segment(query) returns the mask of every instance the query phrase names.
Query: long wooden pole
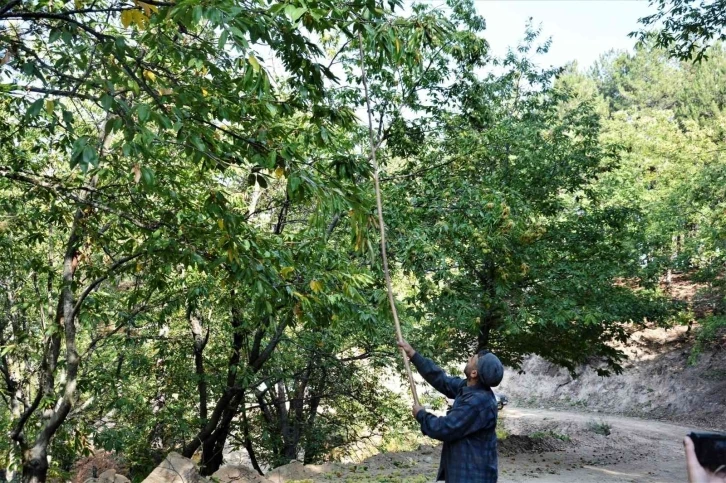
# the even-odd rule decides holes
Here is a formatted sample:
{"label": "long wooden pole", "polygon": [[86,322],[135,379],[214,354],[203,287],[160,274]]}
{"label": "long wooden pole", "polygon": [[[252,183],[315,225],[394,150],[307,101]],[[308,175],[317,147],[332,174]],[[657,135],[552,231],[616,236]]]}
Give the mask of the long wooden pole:
{"label": "long wooden pole", "polygon": [[[387,290],[388,298],[394,321],[397,341],[402,343],[403,339],[401,329],[394,298],[392,284],[388,265],[385,232],[385,227],[382,209],[382,201],[379,177],[379,168],[376,155],[378,144],[374,139],[374,134],[372,118],[372,113],[368,89],[366,72],[364,62],[364,58],[363,42],[361,33],[359,31],[359,42],[361,69],[368,119],[370,150],[370,158],[373,166],[375,191],[376,197],[382,261]],[[402,347],[400,349],[414,402],[415,404],[420,405],[408,357]]]}

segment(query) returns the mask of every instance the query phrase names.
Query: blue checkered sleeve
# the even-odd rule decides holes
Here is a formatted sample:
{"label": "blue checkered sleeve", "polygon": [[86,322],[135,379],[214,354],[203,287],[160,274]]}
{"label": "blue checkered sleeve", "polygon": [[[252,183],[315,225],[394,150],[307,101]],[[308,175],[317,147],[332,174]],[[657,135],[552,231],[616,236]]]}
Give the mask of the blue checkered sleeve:
{"label": "blue checkered sleeve", "polygon": [[479,416],[479,412],[472,404],[472,397],[462,396],[455,407],[445,416],[437,417],[422,410],[417,415],[417,420],[420,422],[422,431],[426,436],[445,442],[452,441],[465,437],[470,433],[482,429],[479,425],[475,424]]}
{"label": "blue checkered sleeve", "polygon": [[453,399],[457,396],[462,387],[466,385],[466,381],[461,378],[449,376],[439,367],[432,361],[417,353],[410,359],[421,376],[438,391],[448,398]]}

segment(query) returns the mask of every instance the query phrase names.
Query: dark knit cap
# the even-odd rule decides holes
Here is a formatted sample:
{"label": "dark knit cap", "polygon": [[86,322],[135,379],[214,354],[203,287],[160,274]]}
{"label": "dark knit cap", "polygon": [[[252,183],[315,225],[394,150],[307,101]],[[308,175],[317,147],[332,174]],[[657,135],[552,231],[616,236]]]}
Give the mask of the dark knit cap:
{"label": "dark knit cap", "polygon": [[477,363],[477,368],[479,379],[485,386],[494,387],[499,385],[503,377],[503,366],[500,360],[493,354],[487,351],[480,351]]}

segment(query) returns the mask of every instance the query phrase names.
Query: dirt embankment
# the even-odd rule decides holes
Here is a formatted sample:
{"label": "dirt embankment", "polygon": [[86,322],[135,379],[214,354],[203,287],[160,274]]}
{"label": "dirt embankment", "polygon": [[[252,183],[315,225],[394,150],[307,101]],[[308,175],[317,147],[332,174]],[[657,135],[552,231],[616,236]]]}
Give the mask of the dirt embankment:
{"label": "dirt embankment", "polygon": [[544,408],[552,407],[635,416],[653,419],[686,422],[701,427],[724,430],[726,426],[726,350],[716,348],[701,354],[694,363],[689,364],[692,346],[692,341],[686,327],[677,327],[670,329],[647,329],[634,332],[629,345],[622,348],[628,356],[623,373],[609,377],[597,376],[596,366],[578,368],[578,377],[573,379],[566,370],[553,365],[536,356],[527,357],[523,365],[521,374],[514,370],[506,371],[505,377],[498,390],[508,395],[515,405]]}

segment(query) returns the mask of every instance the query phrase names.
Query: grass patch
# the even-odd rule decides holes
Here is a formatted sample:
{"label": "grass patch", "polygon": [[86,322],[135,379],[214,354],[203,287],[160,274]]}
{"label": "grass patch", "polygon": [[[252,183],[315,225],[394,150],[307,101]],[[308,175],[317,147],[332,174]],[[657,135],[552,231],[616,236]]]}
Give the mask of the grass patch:
{"label": "grass patch", "polygon": [[538,431],[531,434],[530,435],[531,438],[536,439],[554,438],[564,442],[570,442],[571,438],[567,435],[558,433],[551,430],[546,431]]}
{"label": "grass patch", "polygon": [[390,431],[384,435],[383,441],[375,447],[379,452],[386,453],[390,453],[414,451],[421,445],[430,443],[430,440],[423,436],[418,428],[404,428],[402,429]]}
{"label": "grass patch", "polygon": [[348,477],[343,480],[337,480],[339,481],[343,481],[347,483],[428,483],[430,480],[430,476],[424,475],[408,476],[404,476],[396,474],[384,475],[364,477]]}
{"label": "grass patch", "polygon": [[601,420],[602,421],[596,422],[598,421],[593,421],[588,425],[588,429],[593,432],[605,436],[610,436],[612,428],[611,425]]}
{"label": "grass patch", "polygon": [[708,380],[716,380],[714,381],[726,380],[726,370],[718,369],[712,369],[704,372],[701,377]]}
{"label": "grass patch", "polygon": [[510,433],[506,428],[498,426],[496,429],[496,435],[498,440],[503,440],[509,437]]}

